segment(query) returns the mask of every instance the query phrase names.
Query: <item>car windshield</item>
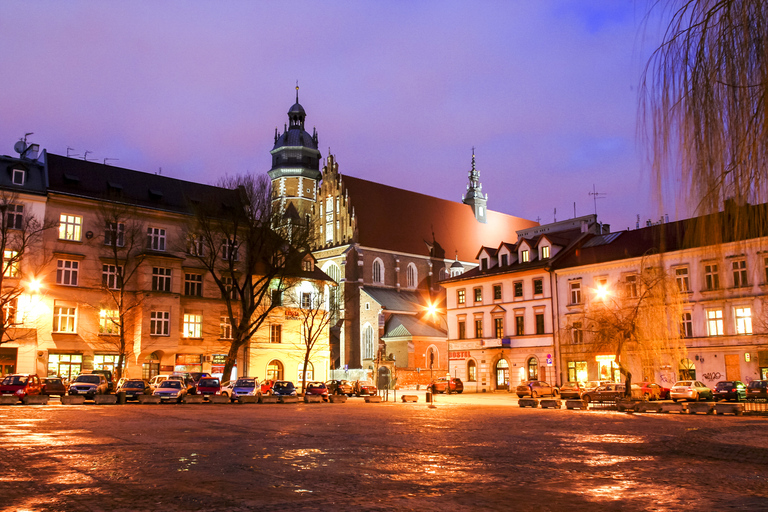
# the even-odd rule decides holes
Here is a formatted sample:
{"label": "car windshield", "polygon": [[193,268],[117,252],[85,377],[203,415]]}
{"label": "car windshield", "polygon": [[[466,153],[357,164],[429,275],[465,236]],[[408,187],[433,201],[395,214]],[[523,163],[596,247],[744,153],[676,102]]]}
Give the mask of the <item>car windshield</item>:
{"label": "car windshield", "polygon": [[81,375],[76,378],[75,382],[80,382],[92,384],[99,384],[101,381],[99,376],[97,375]]}
{"label": "car windshield", "polygon": [[214,387],[219,385],[219,381],[216,379],[214,379],[203,378],[199,381],[199,385],[203,387]]}
{"label": "car windshield", "polygon": [[3,385],[25,385],[27,381],[27,377],[23,376],[7,376],[2,382]]}
{"label": "car windshield", "polygon": [[181,381],[175,380],[167,380],[162,383],[161,383],[159,387],[162,388],[166,388],[181,389],[182,385]]}
{"label": "car windshield", "polygon": [[675,386],[691,386],[693,385],[693,381],[679,381],[675,383]]}
{"label": "car windshield", "polygon": [[273,387],[275,389],[289,389],[293,387],[294,386],[290,383],[286,382],[276,382]]}
{"label": "car windshield", "polygon": [[123,387],[138,388],[144,388],[144,384],[143,381],[139,380],[128,380],[130,381],[126,381],[123,385]]}
{"label": "car windshield", "polygon": [[731,381],[720,381],[722,382],[718,382],[716,386],[719,388],[722,387],[730,387],[735,386],[735,383]]}
{"label": "car windshield", "polygon": [[238,379],[235,385],[236,387],[251,388],[255,387],[255,380],[251,379]]}
{"label": "car windshield", "polygon": [[45,381],[49,384],[57,384],[61,383],[61,379],[59,378],[46,378]]}

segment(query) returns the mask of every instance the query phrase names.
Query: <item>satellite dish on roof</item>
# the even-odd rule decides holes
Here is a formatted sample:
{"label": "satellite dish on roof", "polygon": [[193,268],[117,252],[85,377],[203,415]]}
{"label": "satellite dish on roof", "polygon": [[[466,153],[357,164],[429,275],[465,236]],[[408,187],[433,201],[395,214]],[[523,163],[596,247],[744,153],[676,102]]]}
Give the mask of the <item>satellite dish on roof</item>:
{"label": "satellite dish on roof", "polygon": [[27,147],[26,143],[24,140],[20,140],[16,142],[14,146],[14,150],[21,155],[22,154],[23,154]]}

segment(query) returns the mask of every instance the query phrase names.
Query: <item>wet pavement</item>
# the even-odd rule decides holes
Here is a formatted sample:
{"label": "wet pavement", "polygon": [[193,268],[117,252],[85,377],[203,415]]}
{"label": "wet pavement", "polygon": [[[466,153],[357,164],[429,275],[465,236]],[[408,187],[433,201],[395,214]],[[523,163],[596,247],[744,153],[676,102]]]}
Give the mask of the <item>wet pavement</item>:
{"label": "wet pavement", "polygon": [[368,404],[354,398],[345,404],[189,405],[62,406],[2,406],[0,414],[0,510],[84,511],[117,510],[266,510],[484,510],[581,511],[608,510],[768,510],[768,417],[662,414],[629,414],[616,412],[520,409],[508,395],[438,397],[434,409],[423,402]]}

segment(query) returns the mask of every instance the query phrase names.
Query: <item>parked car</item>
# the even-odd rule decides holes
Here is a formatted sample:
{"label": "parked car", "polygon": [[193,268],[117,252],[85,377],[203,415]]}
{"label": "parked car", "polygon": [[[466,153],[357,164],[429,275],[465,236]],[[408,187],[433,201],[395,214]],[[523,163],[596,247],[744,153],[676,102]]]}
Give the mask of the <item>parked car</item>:
{"label": "parked car", "polygon": [[648,400],[660,400],[668,398],[669,389],[662,386],[658,384],[650,382],[642,382],[638,383],[639,388],[640,387],[643,399]]}
{"label": "parked car", "polygon": [[295,387],[293,383],[289,381],[275,381],[272,388],[272,394],[279,396],[297,396],[297,392]]}
{"label": "parked car", "polygon": [[531,381],[522,383],[516,387],[516,393],[519,399],[528,396],[535,398],[541,396],[552,396],[554,397],[559,396],[559,389],[555,386],[553,386],[543,381]]}
{"label": "parked car", "polygon": [[197,381],[196,386],[196,393],[205,396],[213,395],[217,395],[220,393],[221,387],[219,379],[213,377],[207,376],[209,377],[202,377]]}
{"label": "parked car", "polygon": [[308,382],[306,388],[305,395],[321,395],[324,401],[329,401],[329,391],[325,383],[321,382]]}
{"label": "parked car", "polygon": [[143,395],[150,395],[152,392],[150,385],[146,380],[140,379],[127,379],[118,387],[117,392],[124,392],[126,396],[126,400],[138,400],[138,396]]}
{"label": "parked car", "polygon": [[188,374],[180,373],[174,373],[170,375],[166,380],[177,380],[183,383],[186,389],[186,394],[196,394],[196,386],[194,381]]}
{"label": "parked car", "polygon": [[746,398],[748,401],[761,400],[768,400],[768,380],[754,380],[749,383],[747,387]]}
{"label": "parked car", "polygon": [[702,399],[713,399],[713,393],[711,389],[699,381],[691,380],[677,381],[670,390],[670,398],[675,401],[683,399],[695,401]]}
{"label": "parked car", "polygon": [[370,381],[361,381],[359,380],[355,382],[355,394],[358,396],[368,395],[372,396],[377,394],[377,389],[375,385]]}
{"label": "parked car", "polygon": [[108,394],[108,383],[103,373],[95,374],[79,374],[70,385],[67,393],[74,396],[78,395],[85,396],[86,399],[94,399],[95,394],[96,395]]}
{"label": "parked car", "polygon": [[104,376],[107,382],[108,386],[107,393],[113,393],[116,388],[114,379],[112,371],[110,370],[95,369],[90,371],[85,371],[82,373],[100,374]]}
{"label": "parked car", "polygon": [[612,381],[588,381],[583,384],[584,392],[595,391],[599,387],[604,386],[615,383]]}
{"label": "parked car", "polygon": [[584,383],[576,382],[568,382],[559,387],[560,396],[565,399],[581,399],[582,395],[586,390]]}
{"label": "parked car", "polygon": [[61,377],[47,377],[42,379],[42,389],[41,393],[50,396],[52,395],[63,396],[67,394],[67,386],[65,380]]}
{"label": "parked car", "polygon": [[40,378],[35,374],[14,374],[4,377],[0,385],[0,395],[11,395],[15,396],[21,401],[26,395],[39,395],[42,391],[42,384]]}
{"label": "parked car", "polygon": [[222,383],[221,384],[220,391],[220,395],[230,397],[232,396],[232,390],[236,382],[236,380],[229,380],[231,381],[226,381]]}
{"label": "parked car", "polygon": [[187,395],[187,389],[182,380],[176,379],[166,379],[165,381],[161,382],[157,388],[153,391],[153,395],[160,397],[161,401],[169,401],[173,400],[177,402],[182,402],[183,397]]}
{"label": "parked car", "polygon": [[746,393],[747,387],[742,381],[720,381],[715,386],[713,393],[715,400],[732,400],[739,401],[746,398]]}
{"label": "parked car", "polygon": [[152,377],[149,381],[150,387],[153,391],[164,381],[168,379],[169,375],[157,375]]}
{"label": "parked car", "polygon": [[450,393],[462,393],[464,388],[461,379],[457,378],[452,378],[442,377],[433,381],[430,386],[432,393],[446,393],[450,389]]}
{"label": "parked car", "polygon": [[[585,392],[582,396],[582,400],[589,402],[609,402],[618,400],[625,397],[626,383],[610,383],[600,386],[592,391]],[[643,399],[643,393],[641,387],[636,384],[631,384],[631,399]]]}
{"label": "parked car", "polygon": [[200,381],[199,380],[205,377],[211,377],[211,374],[207,372],[190,372],[189,376],[196,384]]}
{"label": "parked car", "polygon": [[325,382],[330,394],[341,395],[354,396],[354,384],[347,380],[330,380]]}
{"label": "parked car", "polygon": [[258,397],[261,396],[261,388],[256,378],[248,377],[240,377],[235,382],[230,396],[232,400],[236,400],[239,396],[254,396]]}
{"label": "parked car", "polygon": [[262,382],[260,386],[261,388],[262,395],[268,395],[272,393],[272,388],[274,384],[276,381],[273,379],[269,379],[262,381]]}

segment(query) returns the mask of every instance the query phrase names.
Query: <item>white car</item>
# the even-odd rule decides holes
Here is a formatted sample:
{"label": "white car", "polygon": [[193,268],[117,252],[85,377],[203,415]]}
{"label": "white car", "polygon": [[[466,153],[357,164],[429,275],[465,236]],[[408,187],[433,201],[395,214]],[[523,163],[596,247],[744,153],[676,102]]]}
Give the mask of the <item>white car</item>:
{"label": "white car", "polygon": [[699,381],[691,380],[677,381],[670,390],[669,396],[674,401],[684,399],[693,401],[697,401],[701,399],[713,399],[713,391],[705,385]]}
{"label": "white car", "polygon": [[169,375],[156,375],[149,380],[150,387],[153,391],[164,381],[168,379]]}

